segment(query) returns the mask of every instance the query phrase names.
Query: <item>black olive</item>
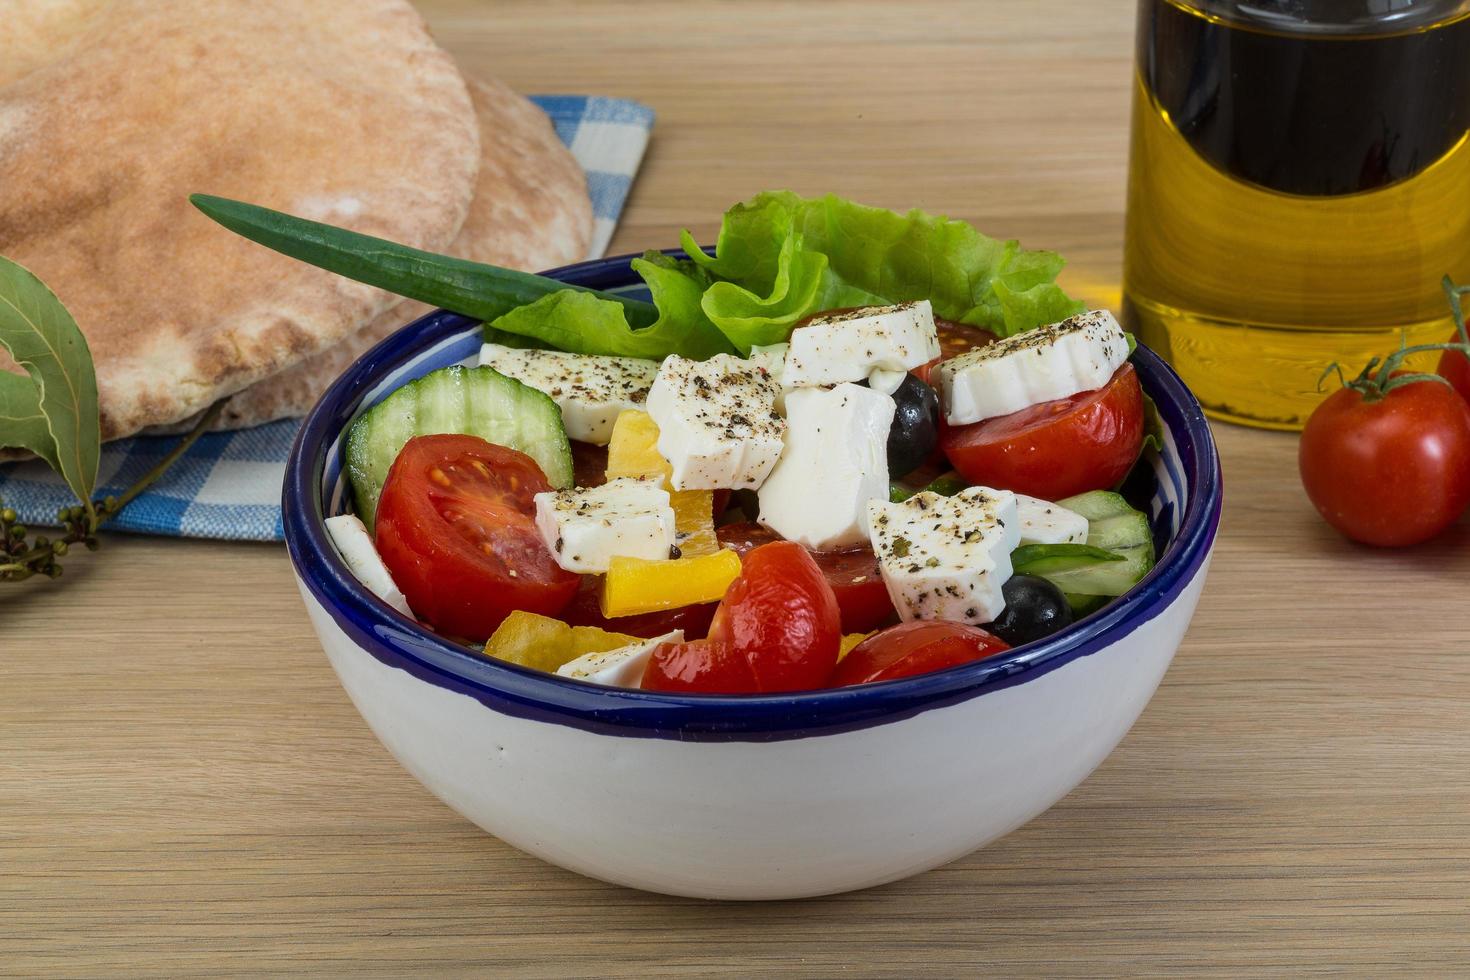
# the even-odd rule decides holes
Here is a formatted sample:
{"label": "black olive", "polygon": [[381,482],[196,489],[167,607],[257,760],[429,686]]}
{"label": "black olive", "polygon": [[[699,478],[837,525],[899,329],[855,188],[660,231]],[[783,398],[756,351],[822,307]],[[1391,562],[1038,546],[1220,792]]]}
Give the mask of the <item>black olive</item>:
{"label": "black olive", "polygon": [[1071,624],[1073,615],[1065,596],[1055,585],[1043,578],[1026,575],[1014,575],[1002,586],[1006,605],[1001,616],[984,628],[1012,646],[1016,646],[1044,638]]}
{"label": "black olive", "polygon": [[900,478],[915,470],[927,460],[938,444],[939,400],[935,390],[912,374],[906,374],[898,389],[891,394],[897,406],[887,441],[887,458],[890,478]]}

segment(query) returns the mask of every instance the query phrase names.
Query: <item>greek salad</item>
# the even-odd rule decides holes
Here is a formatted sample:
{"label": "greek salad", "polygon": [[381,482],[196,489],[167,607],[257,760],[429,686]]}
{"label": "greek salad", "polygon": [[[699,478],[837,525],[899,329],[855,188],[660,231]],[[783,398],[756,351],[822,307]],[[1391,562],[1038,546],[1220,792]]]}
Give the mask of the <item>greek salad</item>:
{"label": "greek salad", "polygon": [[327,529],[353,573],[388,605],[486,656],[583,682],[669,692],[734,694],[800,691],[894,679],[974,661],[1052,634],[1130,590],[1154,565],[1154,545],[1147,517],[1118,492],[1158,424],[1128,358],[1133,342],[1108,311],[1083,309],[1053,283],[1061,259],[986,238],[962,222],[776,192],[731,209],[712,256],[685,239],[685,255],[634,260],[654,296],[654,322],[613,296],[562,287],[487,321],[479,357],[408,382],[359,416],[345,442],[354,513],[328,518]]}

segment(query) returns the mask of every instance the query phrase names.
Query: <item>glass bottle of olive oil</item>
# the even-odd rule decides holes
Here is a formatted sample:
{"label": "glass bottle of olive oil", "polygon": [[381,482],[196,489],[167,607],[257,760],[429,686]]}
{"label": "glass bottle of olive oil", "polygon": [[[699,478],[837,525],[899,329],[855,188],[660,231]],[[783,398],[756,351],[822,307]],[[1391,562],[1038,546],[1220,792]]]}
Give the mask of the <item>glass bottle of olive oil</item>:
{"label": "glass bottle of olive oil", "polygon": [[1454,330],[1439,283],[1443,275],[1470,281],[1470,0],[1140,0],[1125,258],[1125,311],[1140,339],[1168,358],[1214,416],[1272,428],[1299,428],[1320,398],[1317,382],[1330,361],[1355,369],[1370,356],[1407,343],[1445,341]]}

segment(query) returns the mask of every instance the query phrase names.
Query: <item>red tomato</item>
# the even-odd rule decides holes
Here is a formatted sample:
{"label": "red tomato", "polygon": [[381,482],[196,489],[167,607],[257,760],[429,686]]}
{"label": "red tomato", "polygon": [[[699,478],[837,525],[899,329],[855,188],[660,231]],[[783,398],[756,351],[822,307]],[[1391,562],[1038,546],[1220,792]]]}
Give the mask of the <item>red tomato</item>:
{"label": "red tomato", "polygon": [[[1470,358],[1460,351],[1447,350],[1442,353],[1436,372],[1448,380],[1464,399],[1470,402]],[[1457,333],[1450,338],[1450,343],[1459,343],[1459,337]]]}
{"label": "red tomato", "polygon": [[581,587],[560,615],[563,620],[572,626],[592,626],[610,631],[647,638],[656,637],[681,628],[687,638],[693,639],[705,636],[718,603],[713,602],[623,617],[604,617],[601,612],[600,602],[602,586],[602,576],[583,576]]}
{"label": "red tomato", "polygon": [[936,316],[935,320],[942,358],[951,358],[994,342],[997,338],[995,334],[983,328],[959,323]]}
{"label": "red tomato", "polygon": [[573,440],[569,443],[572,451],[574,474],[574,486],[588,488],[604,485],[607,479],[606,474],[608,458],[608,447]]}
{"label": "red tomato", "polygon": [[840,642],[840,619],[835,597],[812,557],[797,543],[777,541],[754,548],[742,558],[742,573],[729,587],[716,612],[706,642],[661,645],[652,655],[643,685],[649,689],[695,693],[764,693],[816,689],[824,685],[836,663]]}
{"label": "red tomato", "polygon": [[468,435],[430,435],[412,438],[400,452],[387,476],[377,508],[375,546],[415,614],[438,631],[475,641],[485,641],[511,611],[524,610],[550,616],[558,614],[578,589],[579,576],[559,568],[534,527],[534,494],[551,489],[536,462],[524,454]]}
{"label": "red tomato", "polygon": [[684,693],[738,694],[757,692],[759,688],[748,658],[738,652],[727,642],[697,640],[692,642],[659,645],[651,656],[642,681],[643,690]]}
{"label": "red tomato", "polygon": [[1091,490],[1111,488],[1121,481],[1137,459],[1144,435],[1144,412],[1141,388],[1132,365],[1125,363],[1102,388],[1031,406],[1013,414],[953,428],[941,422],[940,444],[955,469],[971,483],[1020,492],[1053,501]]}
{"label": "red tomato", "polygon": [[841,635],[840,614],[833,592],[812,556],[799,544],[779,540],[756,548],[742,557],[742,574],[731,583],[715,614],[708,635],[710,640],[727,642],[748,659],[760,692],[807,690],[822,687],[836,664]]}
{"label": "red tomato", "polygon": [[1299,467],[1306,494],[1327,522],[1352,540],[1379,546],[1407,546],[1425,541],[1455,521],[1470,503],[1470,405],[1449,386],[1433,381],[1418,381],[1391,388],[1386,395],[1370,401],[1354,388],[1344,387],[1323,401],[1308,419],[1299,443]]}
{"label": "red tomato", "polygon": [[859,643],[839,664],[830,682],[833,687],[896,679],[930,672],[985,658],[1010,648],[1005,642],[982,629],[958,623],[933,620],[922,620],[904,623],[878,633]]}
{"label": "red tomato", "polygon": [[933,385],[931,378],[933,370],[943,359],[954,357],[994,342],[997,338],[992,332],[979,327],[971,326],[935,317],[936,328],[941,351],[941,356],[915,368],[910,372],[927,384]]}
{"label": "red tomato", "polygon": [[[870,547],[861,545],[846,550],[811,553],[833,591],[839,607],[842,633],[865,633],[877,628],[894,615],[894,609],[881,575],[877,560]],[[782,540],[776,533],[758,524],[745,522],[722,526],[716,531],[721,545],[732,548],[743,556],[757,546]]]}

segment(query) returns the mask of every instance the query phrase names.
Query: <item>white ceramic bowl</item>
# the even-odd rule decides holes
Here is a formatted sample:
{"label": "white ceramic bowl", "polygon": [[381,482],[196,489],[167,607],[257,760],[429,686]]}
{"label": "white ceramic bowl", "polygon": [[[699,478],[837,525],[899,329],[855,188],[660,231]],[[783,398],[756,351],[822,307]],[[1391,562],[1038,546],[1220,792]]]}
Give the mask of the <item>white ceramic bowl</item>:
{"label": "white ceramic bowl", "polygon": [[[338,380],[307,419],[294,449],[284,489],[285,534],[308,612],[332,665],[364,719],[402,765],[449,806],[510,845],[582,874],[651,891],[719,899],[779,899],[828,894],[880,884],[940,866],[1001,836],[1044,811],[1084,779],[1115,747],[1149,701],[1184,634],[1203,586],[1219,519],[1221,483],[1214,443],[1197,402],[1163,361],[1141,347],[1132,359],[1166,426],[1164,445],[1135,476],[1134,499],[1148,499],[1162,558],[1130,594],[1055,636],[987,660],[915,678],[804,694],[754,697],[680,696],[596,687],[486,659],[392,611],[358,584],[330,543],[322,520],[345,509],[341,435],[356,415],[408,380],[471,356],[479,346],[476,322],[442,311],[420,320],[381,343]],[[630,291],[636,281],[625,256],[552,272],[569,283]]]}

